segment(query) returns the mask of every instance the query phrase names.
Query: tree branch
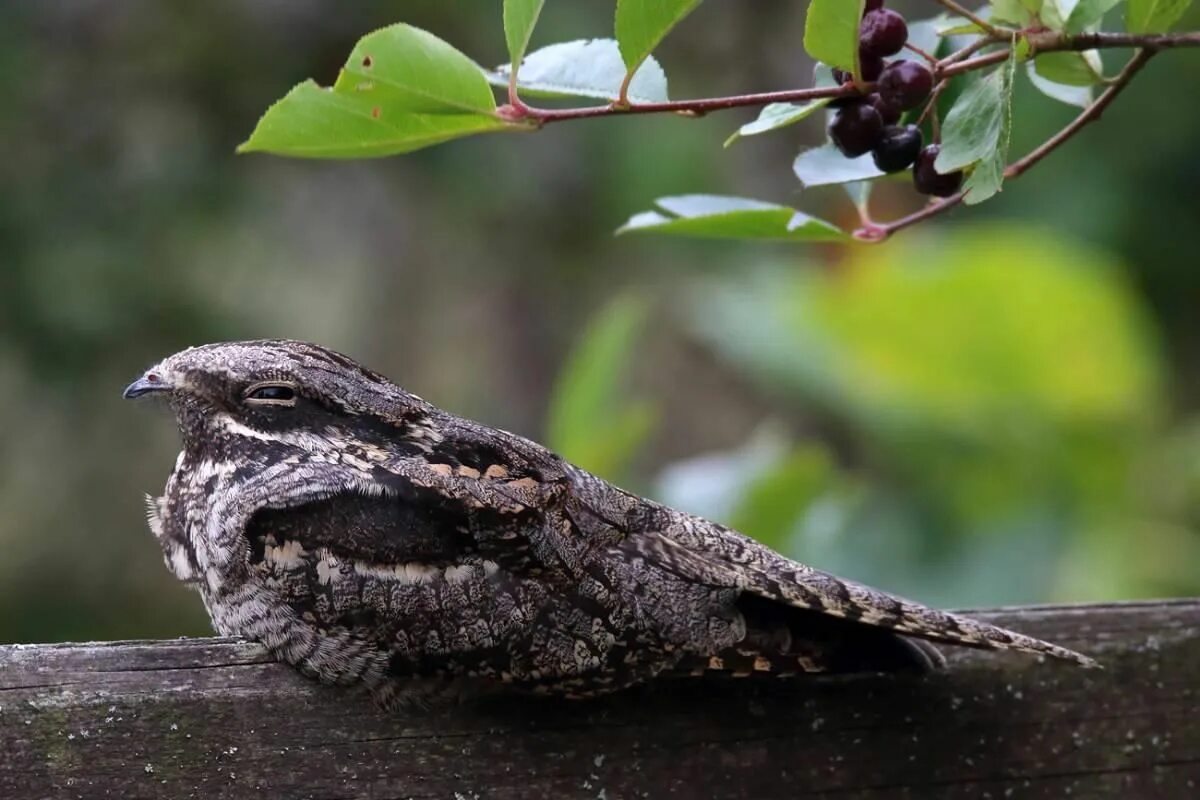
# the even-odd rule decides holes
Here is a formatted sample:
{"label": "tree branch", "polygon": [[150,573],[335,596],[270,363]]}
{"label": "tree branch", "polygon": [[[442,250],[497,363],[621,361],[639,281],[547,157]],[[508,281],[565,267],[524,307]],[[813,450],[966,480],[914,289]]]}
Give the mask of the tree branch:
{"label": "tree branch", "polygon": [[[760,107],[771,103],[802,102],[825,98],[853,97],[874,90],[874,84],[866,84],[858,89],[848,84],[844,86],[800,89],[653,103],[622,103],[561,109],[550,109],[511,104],[500,107],[497,112],[502,118],[512,121],[532,121],[541,124],[578,119],[629,114],[671,113],[692,116],[700,116],[712,111],[744,107]],[[1121,48],[1139,48],[1148,52],[1181,47],[1200,47],[1200,32],[1164,34],[1086,33],[1074,35],[1046,32],[1027,35],[1034,53]],[[939,61],[934,70],[936,79],[948,78],[1005,62],[1010,56],[1010,48],[970,58],[965,57],[977,49],[1001,40],[985,38],[970,47]]]}
{"label": "tree branch", "polygon": [[982,49],[990,45],[1009,41],[986,36],[979,36],[973,42],[938,61],[936,65],[938,69],[943,70],[949,65],[967,58]]}
{"label": "tree branch", "polygon": [[853,237],[861,241],[876,243],[884,241],[896,232],[946,212],[963,201],[966,193],[961,191],[952,196],[930,203],[918,211],[887,223],[872,223],[861,227],[853,232]]}
{"label": "tree branch", "polygon": [[[1136,48],[1151,52],[1182,47],[1200,47],[1200,32],[1168,34],[1083,33],[1070,36],[1051,32],[1044,34],[1032,34],[1027,37],[1034,54],[1041,53],[1098,49],[1113,49]],[[1007,61],[1012,49],[1005,49],[952,63],[947,58],[941,62],[936,76],[947,78]]]}
{"label": "tree branch", "polygon": [[[501,107],[497,112],[509,120],[531,119],[539,123],[557,122],[584,118],[630,114],[673,113],[694,116],[700,116],[711,111],[750,106],[764,106],[772,103],[793,102],[804,102],[818,99],[860,96],[860,90],[851,84],[839,86],[778,91],[711,98],[651,103],[632,103],[627,106],[617,104],[561,109],[551,109],[526,107],[523,114],[517,109],[506,106]],[[865,84],[863,88],[872,89],[875,84]]]}
{"label": "tree branch", "polygon": [[1009,165],[1004,172],[1005,179],[1013,179],[1018,177],[1075,135],[1087,124],[1099,118],[1103,112],[1128,85],[1135,74],[1142,69],[1157,51],[1146,49],[1138,51],[1099,97],[1085,109],[1070,123],[1041,145],[1022,158]]}
{"label": "tree branch", "polygon": [[1141,48],[1155,51],[1165,49],[1200,46],[1200,31],[1171,34],[1137,34],[1094,32],[1077,34],[1066,38],[1071,46],[1056,49],[1079,50],[1113,48]]}
{"label": "tree branch", "polygon": [[1010,49],[1005,49],[965,59],[938,68],[934,73],[938,78],[949,78],[994,65],[1007,61],[1010,55]]}
{"label": "tree branch", "polygon": [[[1003,174],[1006,179],[1015,179],[1074,136],[1089,123],[1098,118],[1153,56],[1160,50],[1187,47],[1200,47],[1200,32],[1168,34],[1086,33],[1068,35],[1048,30],[1024,34],[1032,54],[1099,49],[1137,48],[1137,52],[1101,95],[1069,124],[1033,151],[1008,166]],[[841,86],[801,89],[654,103],[625,103],[618,101],[608,105],[558,109],[534,108],[516,100],[515,86],[510,94],[516,101],[497,109],[498,115],[507,120],[532,122],[538,125],[575,119],[631,114],[673,113],[698,117],[712,111],[779,103],[861,96],[874,90],[875,85],[870,83],[858,86],[848,83]],[[1012,47],[974,56],[979,50],[1007,39],[1000,30],[975,19],[952,0],[937,0],[941,4],[970,19],[988,32],[970,45],[933,64],[934,77],[940,89],[952,77],[1005,62],[1012,56]],[[875,242],[885,240],[896,232],[948,211],[963,201],[966,193],[960,191],[950,197],[933,202],[918,211],[887,223],[865,222],[853,235],[860,240]]]}
{"label": "tree branch", "polygon": [[[1071,122],[1037,148],[1008,166],[1004,172],[1005,179],[1010,180],[1017,178],[1079,132],[1083,127],[1099,118],[1103,112],[1128,85],[1136,73],[1141,70],[1157,51],[1153,49],[1142,49],[1137,52],[1100,96]],[[950,197],[931,203],[918,211],[888,223],[873,223],[863,226],[854,232],[855,239],[872,242],[883,241],[898,231],[946,212],[963,201],[965,193],[961,191]]]}

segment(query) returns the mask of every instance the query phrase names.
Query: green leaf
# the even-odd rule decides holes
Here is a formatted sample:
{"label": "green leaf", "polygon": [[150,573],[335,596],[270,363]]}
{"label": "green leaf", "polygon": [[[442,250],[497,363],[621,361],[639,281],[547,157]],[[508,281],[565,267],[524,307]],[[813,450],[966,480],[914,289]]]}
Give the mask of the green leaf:
{"label": "green leaf", "polygon": [[366,98],[346,95],[333,89],[322,88],[310,81],[299,85],[268,109],[247,141],[238,147],[237,152],[267,152],[279,155],[318,158],[362,158],[401,154],[457,138],[490,131],[529,129],[522,126],[507,124],[497,118],[478,114],[418,114],[385,109]]}
{"label": "green leaf", "polygon": [[568,358],[557,380],[548,411],[547,440],[552,449],[583,468],[614,480],[619,478],[637,449],[651,430],[656,415],[653,407],[645,402],[630,402],[621,385],[633,356],[646,315],[646,305],[633,297],[621,297],[606,306],[590,323]]}
{"label": "green leaf", "polygon": [[789,207],[745,198],[710,195],[683,195],[659,198],[656,202],[660,209],[636,214],[617,230],[617,234],[636,232],[666,233],[711,238],[787,240],[798,241],[846,241],[848,236],[832,224],[797,211]]}
{"label": "green leaf", "polygon": [[968,205],[978,204],[992,197],[1000,191],[1004,179],[1005,159],[1007,148],[1005,146],[1003,155],[999,150],[980,161],[974,168],[963,185],[964,197],[964,203]]}
{"label": "green leaf", "polygon": [[822,98],[802,104],[784,103],[773,103],[764,107],[756,120],[743,125],[725,141],[724,146],[727,147],[740,138],[764,133],[791,125],[804,119],[830,102],[830,98]]}
{"label": "green leaf", "polygon": [[382,156],[407,152],[455,138],[488,131],[529,129],[528,125],[507,123],[495,117],[495,102],[491,88],[475,64],[456,49],[424,31],[401,23],[374,32],[362,38],[356,45],[333,87],[325,90],[310,80],[297,86],[265,113],[248,140],[239,147],[237,152],[266,152],[303,157],[342,158]]}
{"label": "green leaf", "polygon": [[504,0],[503,11],[503,21],[507,46],[510,57],[510,63],[520,64],[528,46],[532,33],[543,7],[545,0]]}
{"label": "green leaf", "polygon": [[1000,127],[995,146],[989,153],[982,158],[963,185],[964,202],[969,205],[980,203],[999,192],[1003,183],[1011,135],[1012,105],[1012,93],[1015,74],[1016,60],[1010,58],[1004,66],[997,70],[1000,75],[1001,116]]}
{"label": "green leaf", "polygon": [[1092,86],[1102,81],[1103,65],[1098,51],[1090,50],[1082,52],[1066,51],[1045,53],[1036,56],[1033,62],[1035,69],[1040,76],[1056,83],[1072,86]]}
{"label": "green leaf", "polygon": [[793,162],[793,171],[803,185],[809,187],[864,181],[881,177],[885,174],[875,166],[870,154],[850,160],[840,153],[832,143],[827,144],[801,152]]}
{"label": "green leaf", "polygon": [[[1063,0],[1045,0],[1039,12],[1035,12],[1045,27],[1055,31],[1061,31],[1065,29],[1069,9],[1063,9]],[[1068,4],[1076,0],[1066,0]]]}
{"label": "green leaf", "polygon": [[1051,81],[1040,75],[1034,67],[1034,62],[1026,62],[1026,74],[1032,84],[1042,93],[1051,98],[1067,104],[1085,108],[1093,102],[1093,93],[1090,87],[1069,86]]}
{"label": "green leaf", "polygon": [[1024,35],[1018,35],[1015,42],[1011,48],[1012,56],[1020,63],[1024,63],[1028,62],[1033,54],[1032,46],[1028,37]]}
{"label": "green leaf", "polygon": [[1101,22],[1104,15],[1123,0],[1078,0],[1074,7],[1070,10],[1065,28],[1066,32],[1073,34],[1080,33]]}
{"label": "green leaf", "polygon": [[847,235],[833,224],[799,211],[795,211],[787,223],[787,231],[792,239],[811,241],[847,241]]}
{"label": "green leaf", "polygon": [[[534,95],[553,97],[586,97],[611,101],[618,99],[620,88],[626,76],[626,70],[615,39],[586,39],[550,45],[537,50],[527,56],[521,65],[518,77],[518,87]],[[627,98],[636,103],[666,102],[668,98],[666,76],[658,62],[651,56],[641,64],[629,85]],[[486,79],[495,85],[507,86],[512,65],[501,65],[493,72],[485,73]]]}
{"label": "green leaf", "polygon": [[425,31],[405,24],[397,24],[373,32],[359,40],[339,76],[338,83],[346,82],[365,92],[376,91],[387,95],[388,109],[400,109],[420,113],[493,113],[496,107],[493,92],[473,61],[447,43]]}
{"label": "green leaf", "polygon": [[1165,32],[1180,19],[1191,4],[1192,0],[1128,0],[1126,15],[1126,30],[1131,33]]}
{"label": "green leaf", "polygon": [[618,0],[615,19],[615,33],[625,65],[629,71],[636,69],[653,51],[672,28],[676,25],[699,4],[700,0]]}
{"label": "green leaf", "polygon": [[1099,23],[1106,12],[1118,4],[1122,0],[1045,0],[1040,13],[1040,17],[1043,23],[1052,30],[1059,30],[1069,33],[1080,33]]}
{"label": "green leaf", "polygon": [[1039,7],[1031,10],[1024,0],[993,0],[989,21],[1009,23],[1022,27],[1027,26],[1032,23],[1034,15],[1040,7],[1040,3],[1035,4]]}
{"label": "green leaf", "polygon": [[983,29],[971,21],[965,21],[960,17],[954,17],[946,20],[942,23],[942,26],[937,28],[937,36],[945,38],[959,36],[975,35],[984,33]]}
{"label": "green leaf", "polygon": [[811,0],[805,22],[804,46],[807,53],[817,61],[852,72],[856,75],[860,74],[858,60],[858,35],[865,0]]}
{"label": "green leaf", "polygon": [[995,152],[999,144],[1004,129],[1008,96],[1006,76],[1010,70],[1001,67],[969,84],[956,101],[945,119],[942,129],[942,144],[934,167],[943,174],[968,167]]}

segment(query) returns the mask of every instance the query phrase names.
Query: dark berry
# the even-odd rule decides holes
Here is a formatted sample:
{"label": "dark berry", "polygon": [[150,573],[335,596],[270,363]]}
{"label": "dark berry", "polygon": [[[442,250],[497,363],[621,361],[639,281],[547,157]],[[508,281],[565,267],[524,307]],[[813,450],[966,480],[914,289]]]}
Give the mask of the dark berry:
{"label": "dark berry", "polygon": [[869,12],[881,9],[884,4],[884,0],[866,0],[864,8],[864,15]]}
{"label": "dark berry", "polygon": [[963,176],[962,170],[946,174],[939,174],[933,165],[940,150],[940,145],[934,144],[926,147],[920,151],[913,169],[914,186],[918,192],[939,197],[948,197],[955,194],[962,184]]}
{"label": "dark berry", "polygon": [[884,68],[884,60],[880,57],[867,55],[860,52],[860,69],[862,80],[869,82],[874,82],[879,78]]}
{"label": "dark berry", "polygon": [[[863,80],[867,82],[873,82],[878,79],[884,68],[883,58],[864,56],[860,53],[860,70]],[[832,74],[834,80],[839,86],[852,81],[851,73],[834,67]]]}
{"label": "dark berry", "polygon": [[900,119],[903,112],[888,103],[877,93],[873,93],[867,96],[867,100],[879,113],[884,124],[887,125],[895,125]]}
{"label": "dark berry", "polygon": [[933,75],[924,65],[909,60],[899,60],[890,63],[885,67],[878,81],[878,91],[882,99],[891,106],[903,111],[918,107],[930,94],[933,87]]}
{"label": "dark berry", "polygon": [[874,162],[877,168],[886,173],[898,172],[907,168],[914,163],[921,151],[923,139],[920,129],[915,125],[885,127],[881,139],[872,152]]}
{"label": "dark berry", "polygon": [[856,158],[872,150],[878,142],[883,132],[883,123],[878,112],[869,104],[863,100],[856,104],[841,108],[835,114],[829,126],[829,135],[835,146],[847,157]]}
{"label": "dark berry", "polygon": [[908,37],[907,25],[902,15],[889,9],[879,9],[868,12],[863,18],[860,25],[859,40],[860,53],[880,58],[896,54],[904,47]]}

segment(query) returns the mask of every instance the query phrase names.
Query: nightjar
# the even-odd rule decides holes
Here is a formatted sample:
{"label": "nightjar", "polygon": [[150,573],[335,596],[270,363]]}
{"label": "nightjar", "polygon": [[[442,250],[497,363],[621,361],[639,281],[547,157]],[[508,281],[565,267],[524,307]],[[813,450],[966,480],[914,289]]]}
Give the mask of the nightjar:
{"label": "nightjar", "polygon": [[1043,654],[1087,666],[1094,662],[1069,650],[960,616],[933,610],[794,562],[736,531],[623,491],[527,439],[446,413],[340,353],[298,341],[268,340],[207,345],[174,354],[148,370],[124,391],[126,398],[161,394],[174,409],[184,445],[162,496],[148,499],[149,524],[175,577],[198,588],[217,632],[259,640],[278,658],[327,683],[365,685],[386,705],[432,695],[502,687],[574,697],[608,692],[659,676],[720,672],[734,675],[927,670],[942,663],[933,642]]}

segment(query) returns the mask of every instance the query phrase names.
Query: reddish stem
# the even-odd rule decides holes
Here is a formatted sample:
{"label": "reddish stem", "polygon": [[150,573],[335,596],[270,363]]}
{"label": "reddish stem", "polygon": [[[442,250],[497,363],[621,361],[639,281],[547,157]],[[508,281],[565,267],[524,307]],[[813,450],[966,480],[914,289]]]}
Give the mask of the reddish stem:
{"label": "reddish stem", "polygon": [[[851,83],[843,86],[813,88],[728,96],[724,97],[650,103],[634,103],[624,106],[617,103],[601,106],[561,109],[551,109],[526,107],[526,116],[543,123],[624,114],[678,113],[692,115],[701,115],[711,111],[750,106],[763,106],[773,103],[810,101],[818,99],[857,96],[861,93]],[[868,91],[874,88],[874,84],[865,84],[863,90]]]}
{"label": "reddish stem", "polygon": [[905,43],[905,48],[920,56],[932,66],[937,65],[937,58],[923,50],[909,43]]}

